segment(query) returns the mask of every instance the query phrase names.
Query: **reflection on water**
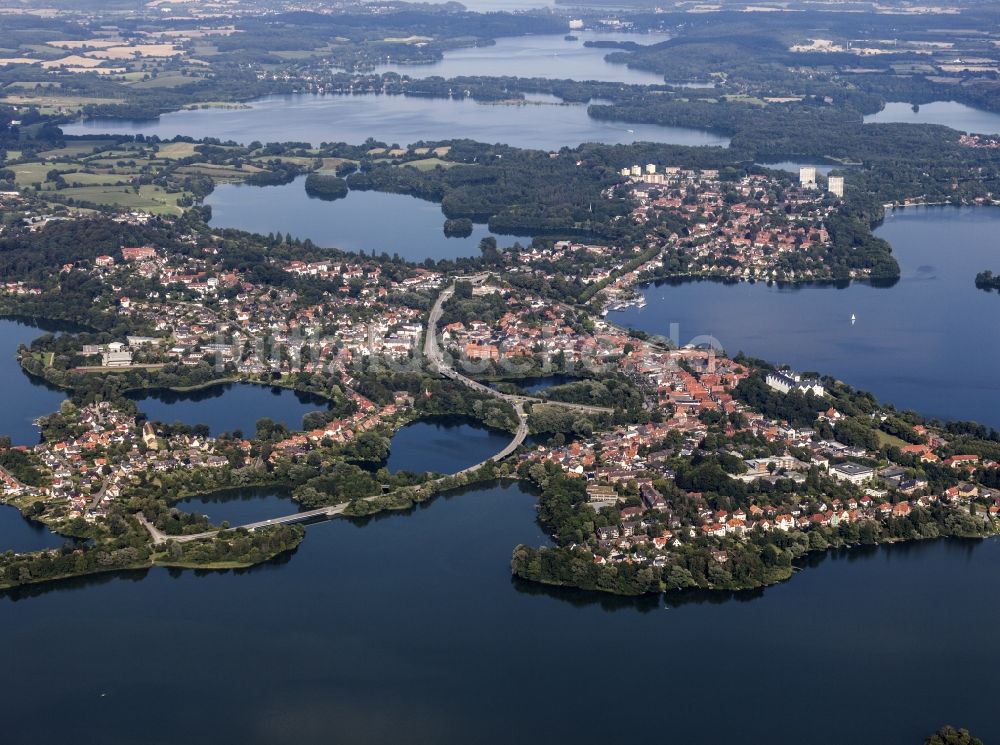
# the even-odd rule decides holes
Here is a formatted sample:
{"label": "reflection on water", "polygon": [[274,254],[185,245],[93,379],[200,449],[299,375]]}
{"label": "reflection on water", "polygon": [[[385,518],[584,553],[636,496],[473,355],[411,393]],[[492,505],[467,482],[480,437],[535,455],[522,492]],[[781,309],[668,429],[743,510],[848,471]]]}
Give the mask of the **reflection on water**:
{"label": "reflection on water", "polygon": [[621,143],[644,141],[689,145],[728,145],[729,138],[697,129],[598,120],[588,117],[586,105],[519,105],[481,104],[469,99],[450,99],[371,94],[343,96],[333,95],[299,94],[267,97],[251,102],[249,109],[207,109],[170,112],[155,120],[96,119],[62,127],[67,134],[87,135],[110,133],[156,135],[168,139],[180,134],[197,138],[211,137],[248,144],[253,141],[286,141],[363,143],[369,137],[392,144],[464,138],[491,143],[503,143],[518,147],[553,150],[586,142]]}
{"label": "reflection on water", "polygon": [[916,106],[903,102],[888,102],[881,112],[863,117],[866,123],[893,123],[936,124],[950,127],[963,132],[991,134],[1000,133],[1000,114],[981,110],[953,101],[939,101]]}
{"label": "reflection on water", "polygon": [[995,237],[1000,226],[1000,208],[920,207],[891,212],[875,234],[889,241],[901,268],[901,279],[887,287],[863,283],[840,286],[787,286],[739,283],[700,282],[649,286],[643,292],[648,307],[610,313],[609,319],[652,333],[668,335],[671,323],[679,324],[680,344],[702,334],[715,336],[731,355],[739,351],[797,368],[829,373],[898,407],[915,409],[926,416],[975,420],[1000,428],[1000,384],[995,373],[1000,367],[1000,345],[993,343],[1000,306],[997,295],[976,290],[973,279],[980,270],[1000,264]]}
{"label": "reflection on water", "polygon": [[[309,198],[304,189],[305,175],[286,185],[261,187],[242,184],[226,184],[218,187],[204,200],[212,209],[211,226],[238,229],[264,234],[273,232],[290,233],[302,239],[308,238],[318,245],[356,252],[397,254],[407,260],[420,262],[427,258],[438,260],[480,255],[479,244],[482,238],[493,235],[500,245],[511,245],[518,239],[492,234],[484,224],[474,225],[472,235],[464,238],[448,238],[443,233],[444,215],[439,204],[404,195],[372,191],[351,191],[346,198],[332,202]],[[529,243],[530,239],[521,238],[521,243]]]}
{"label": "reflection on water", "polygon": [[612,48],[586,47],[585,42],[629,42],[641,45],[653,45],[667,40],[671,36],[666,33],[633,33],[582,31],[572,31],[577,40],[566,40],[564,34],[551,34],[500,38],[494,45],[463,48],[444,52],[444,60],[427,64],[385,64],[375,68],[376,73],[393,72],[413,78],[478,76],[499,77],[508,76],[529,78],[543,76],[550,79],[570,79],[578,81],[598,81],[645,85],[663,84],[663,77],[655,73],[630,68],[623,64],[610,64],[603,58],[616,50]]}
{"label": "reflection on water", "polygon": [[[19,641],[5,652],[5,675],[28,684],[7,687],[5,704],[20,714],[5,723],[4,741],[16,745],[69,739],[83,726],[102,732],[102,742],[129,743],[154,720],[161,742],[218,743],[217,722],[226,721],[227,738],[251,745],[279,742],[328,744],[331,731],[346,742],[397,743],[399,731],[419,743],[614,742],[621,738],[621,717],[593,717],[593,700],[614,711],[656,711],[678,741],[800,743],[806,730],[811,745],[863,742],[912,745],[946,722],[959,722],[990,742],[1000,737],[1000,722],[982,702],[1000,694],[982,635],[968,633],[969,619],[996,616],[1000,542],[935,542],[831,556],[784,583],[750,597],[698,593],[633,600],[530,585],[510,578],[509,559],[513,545],[545,541],[535,518],[535,496],[509,483],[468,488],[411,511],[356,523],[338,520],[314,526],[294,556],[245,572],[207,573],[155,570],[60,584],[57,591],[11,593],[0,617],[0,632]],[[858,669],[852,660],[864,660],[865,686],[878,691],[879,707],[861,707],[816,727],[816,688],[802,683],[803,670],[822,670],[826,689],[856,692]],[[967,687],[945,686],[924,694],[911,685],[929,666],[945,677],[971,681],[978,695],[969,697]],[[767,712],[780,700],[781,716],[718,716],[719,700],[739,701],[741,710]],[[51,669],[70,658],[86,675],[52,676]],[[162,717],[162,702],[175,691],[182,680],[186,695],[171,698],[172,716]],[[755,649],[749,686],[745,649]],[[608,684],[607,670],[628,684]]]}
{"label": "reflection on water", "polygon": [[245,437],[253,437],[258,419],[267,418],[285,425],[291,430],[301,430],[303,415],[328,406],[328,402],[320,397],[282,387],[251,384],[220,384],[197,390],[182,392],[160,389],[135,392],[129,395],[137,402],[140,411],[151,420],[171,424],[178,422],[188,425],[207,424],[212,435],[239,430]]}

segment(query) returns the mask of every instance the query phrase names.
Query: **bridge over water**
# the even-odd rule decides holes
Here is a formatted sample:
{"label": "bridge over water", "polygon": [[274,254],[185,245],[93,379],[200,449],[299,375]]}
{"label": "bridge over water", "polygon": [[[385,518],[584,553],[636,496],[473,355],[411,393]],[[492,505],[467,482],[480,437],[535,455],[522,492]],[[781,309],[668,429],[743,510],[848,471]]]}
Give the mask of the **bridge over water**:
{"label": "bridge over water", "polygon": [[[446,364],[438,342],[437,329],[443,310],[443,304],[454,295],[455,287],[454,283],[441,292],[429,314],[424,336],[424,354],[433,370],[443,377],[461,383],[474,390],[505,401],[512,405],[518,419],[518,426],[512,439],[502,450],[489,458],[451,475],[462,475],[477,470],[488,463],[501,461],[516,451],[529,435],[528,419],[525,404],[541,404],[562,407],[586,413],[613,413],[611,408],[551,401],[532,396],[504,394],[462,374]],[[333,518],[343,513],[349,504],[342,503],[232,527],[230,531],[241,528],[249,531],[277,525],[299,523]],[[159,545],[168,541],[187,542],[208,538],[217,534],[221,530],[214,530],[183,536],[168,536],[159,531],[140,513],[138,517],[151,536],[154,544]],[[465,279],[475,282],[481,282],[487,275],[476,275]],[[370,501],[392,495],[376,495],[364,499]]]}

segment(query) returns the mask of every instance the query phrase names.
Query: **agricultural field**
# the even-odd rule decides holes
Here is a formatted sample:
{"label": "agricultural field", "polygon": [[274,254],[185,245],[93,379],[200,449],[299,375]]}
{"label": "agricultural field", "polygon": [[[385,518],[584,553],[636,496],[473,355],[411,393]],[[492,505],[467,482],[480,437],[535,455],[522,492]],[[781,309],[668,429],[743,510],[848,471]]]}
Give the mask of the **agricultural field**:
{"label": "agricultural field", "polygon": [[137,193],[133,187],[115,186],[87,186],[66,188],[58,191],[59,201],[70,199],[95,205],[115,207],[164,215],[179,215],[184,211],[176,202],[186,194],[179,192],[168,192],[161,187],[153,185],[141,185]]}

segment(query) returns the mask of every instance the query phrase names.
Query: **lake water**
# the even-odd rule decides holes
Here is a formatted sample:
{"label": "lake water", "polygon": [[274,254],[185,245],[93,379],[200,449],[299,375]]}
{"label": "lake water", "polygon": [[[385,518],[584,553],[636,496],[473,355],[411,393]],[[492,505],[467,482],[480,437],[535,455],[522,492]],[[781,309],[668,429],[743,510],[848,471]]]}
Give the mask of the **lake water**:
{"label": "lake water", "polygon": [[25,374],[17,360],[17,349],[20,344],[29,345],[35,339],[47,332],[60,332],[70,327],[62,324],[26,319],[0,319],[0,385],[3,391],[2,421],[0,425],[0,435],[8,435],[14,445],[33,445],[39,441],[39,430],[31,423],[37,418],[57,411],[66,397],[65,393]]}
{"label": "lake water", "polygon": [[[913,745],[946,722],[968,727],[987,742],[1000,741],[1000,720],[986,703],[1000,695],[990,634],[969,633],[970,618],[985,630],[1000,616],[1000,542],[941,542],[851,553],[825,559],[781,586],[731,599],[693,595],[667,609],[656,599],[632,601],[512,582],[508,562],[514,544],[545,542],[535,519],[535,496],[514,485],[480,487],[438,498],[410,513],[357,522],[339,520],[308,528],[308,537],[291,558],[244,572],[202,573],[159,569],[9,594],[0,614],[0,631],[10,640],[4,655],[5,689],[5,744],[28,745],[79,738],[79,732],[99,732],[102,745],[213,743],[227,741],[256,744],[400,743],[431,744],[566,742],[601,745],[622,740],[622,712],[642,713],[673,740],[698,745],[725,742],[832,745],[846,742]],[[939,680],[963,680],[965,685],[913,685],[931,670]],[[850,715],[828,716],[833,698],[850,707]],[[71,659],[77,675],[52,674]],[[853,705],[864,696],[877,696],[877,706]]]}
{"label": "lake water", "polygon": [[54,533],[44,524],[29,520],[22,516],[19,510],[12,505],[0,504],[0,554],[7,551],[24,552],[60,547],[70,539]]}
{"label": "lake water", "polygon": [[552,387],[574,382],[580,380],[579,378],[563,374],[529,377],[489,383],[493,388],[503,383],[507,383],[515,385],[526,393],[531,394],[538,393]]}
{"label": "lake water", "polygon": [[546,8],[556,8],[555,0],[470,0],[462,3],[468,10],[481,13],[494,12],[513,12]]}
{"label": "lake water", "polygon": [[171,424],[177,422],[189,425],[206,424],[213,435],[240,430],[245,437],[253,437],[257,419],[269,418],[294,430],[302,429],[302,419],[305,414],[325,407],[327,403],[318,397],[284,388],[246,384],[223,384],[196,391],[184,392],[160,390],[135,393],[131,397],[136,400],[140,411],[147,415],[150,420]]}
{"label": "lake water", "polygon": [[469,99],[450,99],[370,94],[352,96],[301,94],[283,96],[269,96],[250,103],[249,109],[205,109],[167,113],[154,120],[97,119],[63,126],[65,134],[88,135],[107,133],[157,135],[162,138],[184,135],[196,138],[212,137],[246,144],[253,141],[286,141],[363,143],[369,137],[392,144],[407,144],[422,140],[433,141],[461,138],[551,151],[589,141],[616,144],[648,141],[687,145],[728,145],[728,138],[707,131],[685,128],[598,120],[588,117],[586,104],[529,103],[524,105],[494,105],[477,103]]}
{"label": "lake water", "polygon": [[578,81],[600,81],[647,85],[664,84],[663,76],[648,71],[634,70],[623,64],[610,64],[603,58],[616,49],[584,47],[586,41],[622,41],[645,45],[652,45],[668,40],[671,36],[666,33],[601,33],[594,31],[570,31],[577,41],[567,41],[564,34],[551,34],[501,38],[492,46],[456,49],[445,53],[443,61],[419,65],[389,64],[376,67],[375,72],[395,72],[412,78],[477,76],[500,77],[504,76],[535,77],[541,74],[550,79],[570,79]]}
{"label": "lake water", "polygon": [[446,259],[479,255],[479,242],[484,237],[493,235],[501,245],[512,245],[516,239],[494,235],[482,224],[474,225],[472,234],[467,238],[447,237],[443,232],[445,217],[439,204],[405,195],[371,191],[351,191],[345,199],[329,201],[309,197],[304,189],[305,175],[286,185],[261,187],[242,184],[219,185],[204,201],[212,208],[211,226],[233,228],[266,234],[273,232],[288,233],[303,239],[308,238],[318,245],[346,250],[398,254],[407,260],[420,262],[427,258]]}
{"label": "lake water", "polygon": [[490,429],[474,421],[458,417],[441,417],[416,421],[403,427],[393,436],[387,466],[390,472],[409,471],[416,473],[433,472],[447,474],[454,473],[486,460],[505,448],[512,439],[512,434]]}
{"label": "lake water", "polygon": [[990,134],[1000,133],[1000,114],[977,109],[952,101],[940,101],[920,105],[917,112],[913,111],[912,104],[903,102],[889,102],[881,112],[864,117],[865,123],[903,123],[944,125],[963,132]]}
{"label": "lake water", "polygon": [[1000,428],[1000,295],[976,289],[974,276],[985,268],[1000,269],[1000,249],[996,242],[1000,221],[999,208],[917,207],[890,213],[875,233],[891,243],[903,276],[892,288],[877,288],[860,282],[845,288],[768,286],[764,284],[725,284],[709,281],[646,287],[647,307],[608,314],[611,320],[649,332],[669,335],[670,323],[678,323],[681,344],[700,334],[714,335],[731,354],[740,351],[774,362],[834,375],[901,408],[912,408],[925,415],[951,419],[972,419]]}
{"label": "lake water", "polygon": [[189,498],[177,502],[172,505],[182,511],[200,513],[208,517],[213,524],[218,525],[227,520],[231,526],[243,525],[300,511],[298,503],[292,500],[290,492],[269,487],[252,487],[226,490]]}

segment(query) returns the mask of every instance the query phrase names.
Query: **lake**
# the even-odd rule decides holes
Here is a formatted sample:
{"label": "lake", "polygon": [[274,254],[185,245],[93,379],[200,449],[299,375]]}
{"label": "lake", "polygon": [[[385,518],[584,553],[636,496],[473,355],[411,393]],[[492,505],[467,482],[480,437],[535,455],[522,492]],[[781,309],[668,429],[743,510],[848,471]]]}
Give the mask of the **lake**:
{"label": "lake", "polygon": [[224,490],[189,498],[175,502],[172,506],[182,511],[200,513],[208,517],[213,524],[218,525],[227,520],[231,526],[243,525],[302,511],[298,503],[293,501],[289,490],[272,487],[250,487]]}
{"label": "lake", "polygon": [[[737,597],[689,595],[685,601],[627,600],[524,584],[510,579],[509,560],[514,544],[546,541],[535,520],[535,496],[516,485],[492,485],[446,495],[408,513],[355,522],[339,520],[308,528],[308,537],[291,558],[244,572],[202,573],[157,569],[9,594],[0,614],[0,629],[11,642],[5,650],[5,710],[4,742],[23,745],[71,740],[82,732],[99,732],[102,745],[217,743],[222,740],[250,744],[400,743],[436,745],[551,741],[601,745],[621,741],[622,712],[640,713],[674,740],[694,745],[725,742],[831,745],[847,742],[913,745],[946,722],[968,727],[987,742],[1000,741],[1000,720],[986,703],[1000,694],[989,633],[969,633],[970,618],[985,630],[1000,613],[1000,542],[938,542],[832,555],[781,586]],[[935,679],[964,681],[963,685],[913,685],[932,671]],[[850,715],[828,716],[833,697],[850,708]],[[71,659],[76,675],[52,674]],[[858,706],[855,702],[873,695],[878,705]]]}
{"label": "lake", "polygon": [[632,69],[626,65],[609,63],[603,58],[617,49],[585,47],[587,41],[632,42],[642,45],[653,45],[670,39],[669,33],[636,33],[581,31],[570,31],[577,41],[567,41],[564,34],[550,34],[499,38],[493,46],[463,48],[445,52],[443,60],[428,64],[385,64],[375,68],[376,73],[393,72],[413,78],[477,76],[493,77],[512,76],[530,78],[541,74],[550,79],[570,79],[578,81],[599,81],[646,85],[664,84],[663,76],[647,71]]}
{"label": "lake", "polygon": [[598,120],[589,118],[585,104],[558,104],[540,101],[519,105],[481,104],[469,99],[451,99],[372,94],[352,95],[297,94],[262,98],[250,103],[248,109],[202,109],[167,113],[154,120],[97,119],[63,126],[65,134],[86,135],[105,133],[157,135],[163,139],[181,135],[197,138],[212,137],[245,144],[255,141],[285,141],[362,143],[369,137],[392,144],[465,138],[526,148],[553,150],[586,142],[619,144],[646,141],[686,145],[728,145],[728,137],[697,129]]}
{"label": "lake", "polygon": [[39,442],[39,431],[32,423],[36,418],[55,412],[66,398],[65,393],[25,374],[17,360],[17,349],[20,344],[29,345],[35,339],[47,332],[57,333],[75,328],[69,325],[32,319],[0,319],[0,385],[3,391],[3,411],[0,435],[9,435],[14,445],[33,445]]}
{"label": "lake", "polygon": [[398,430],[392,438],[387,467],[390,472],[409,471],[416,473],[431,472],[446,474],[454,473],[484,461],[501,451],[509,444],[513,435],[497,430],[490,429],[474,420],[461,417],[437,417],[413,422]]}
{"label": "lake", "polygon": [[490,386],[495,388],[502,384],[513,384],[527,394],[535,394],[552,387],[563,385],[581,380],[581,378],[563,374],[551,374],[553,375],[534,376],[497,381],[489,383]]}
{"label": "lake", "polygon": [[888,102],[881,112],[863,117],[866,123],[903,123],[944,125],[963,132],[989,134],[1000,133],[1000,114],[977,109],[954,101],[940,101],[920,105],[915,113],[911,104],[904,102]]}
{"label": "lake", "polygon": [[892,288],[878,288],[859,282],[842,289],[830,285],[805,287],[702,281],[646,287],[647,306],[609,314],[609,320],[649,332],[669,335],[671,323],[678,324],[681,344],[702,333],[715,336],[731,354],[740,351],[795,368],[831,374],[900,408],[912,408],[925,415],[950,419],[972,419],[1000,428],[1000,345],[998,341],[1000,295],[976,289],[974,275],[985,269],[1000,270],[1000,251],[995,240],[1000,228],[1000,208],[916,207],[889,213],[876,234],[890,242],[903,274]]}
{"label": "lake", "polygon": [[70,539],[52,532],[48,527],[41,523],[26,519],[15,506],[0,503],[0,554],[9,551],[22,552],[35,551],[60,547]]}
{"label": "lake", "polygon": [[[493,235],[503,245],[512,245],[516,239],[495,235],[483,224],[474,225],[472,234],[465,238],[444,236],[443,229],[445,218],[440,205],[407,195],[370,191],[351,191],[345,199],[327,201],[310,197],[304,189],[305,176],[299,176],[290,184],[262,187],[243,184],[226,184],[218,186],[204,201],[212,208],[211,226],[238,229],[265,234],[273,232],[288,233],[303,239],[308,238],[318,245],[346,250],[398,254],[409,261],[422,262],[425,258],[446,259],[479,255],[479,243],[482,238]],[[529,238],[521,243],[531,243]]]}
{"label": "lake", "polygon": [[181,392],[160,389],[129,394],[137,403],[139,410],[151,420],[171,424],[177,422],[189,425],[206,424],[213,435],[240,430],[245,437],[253,437],[257,420],[266,417],[283,424],[292,430],[301,430],[303,416],[307,413],[326,407],[327,403],[323,398],[284,388],[250,384],[221,384],[194,391]]}

